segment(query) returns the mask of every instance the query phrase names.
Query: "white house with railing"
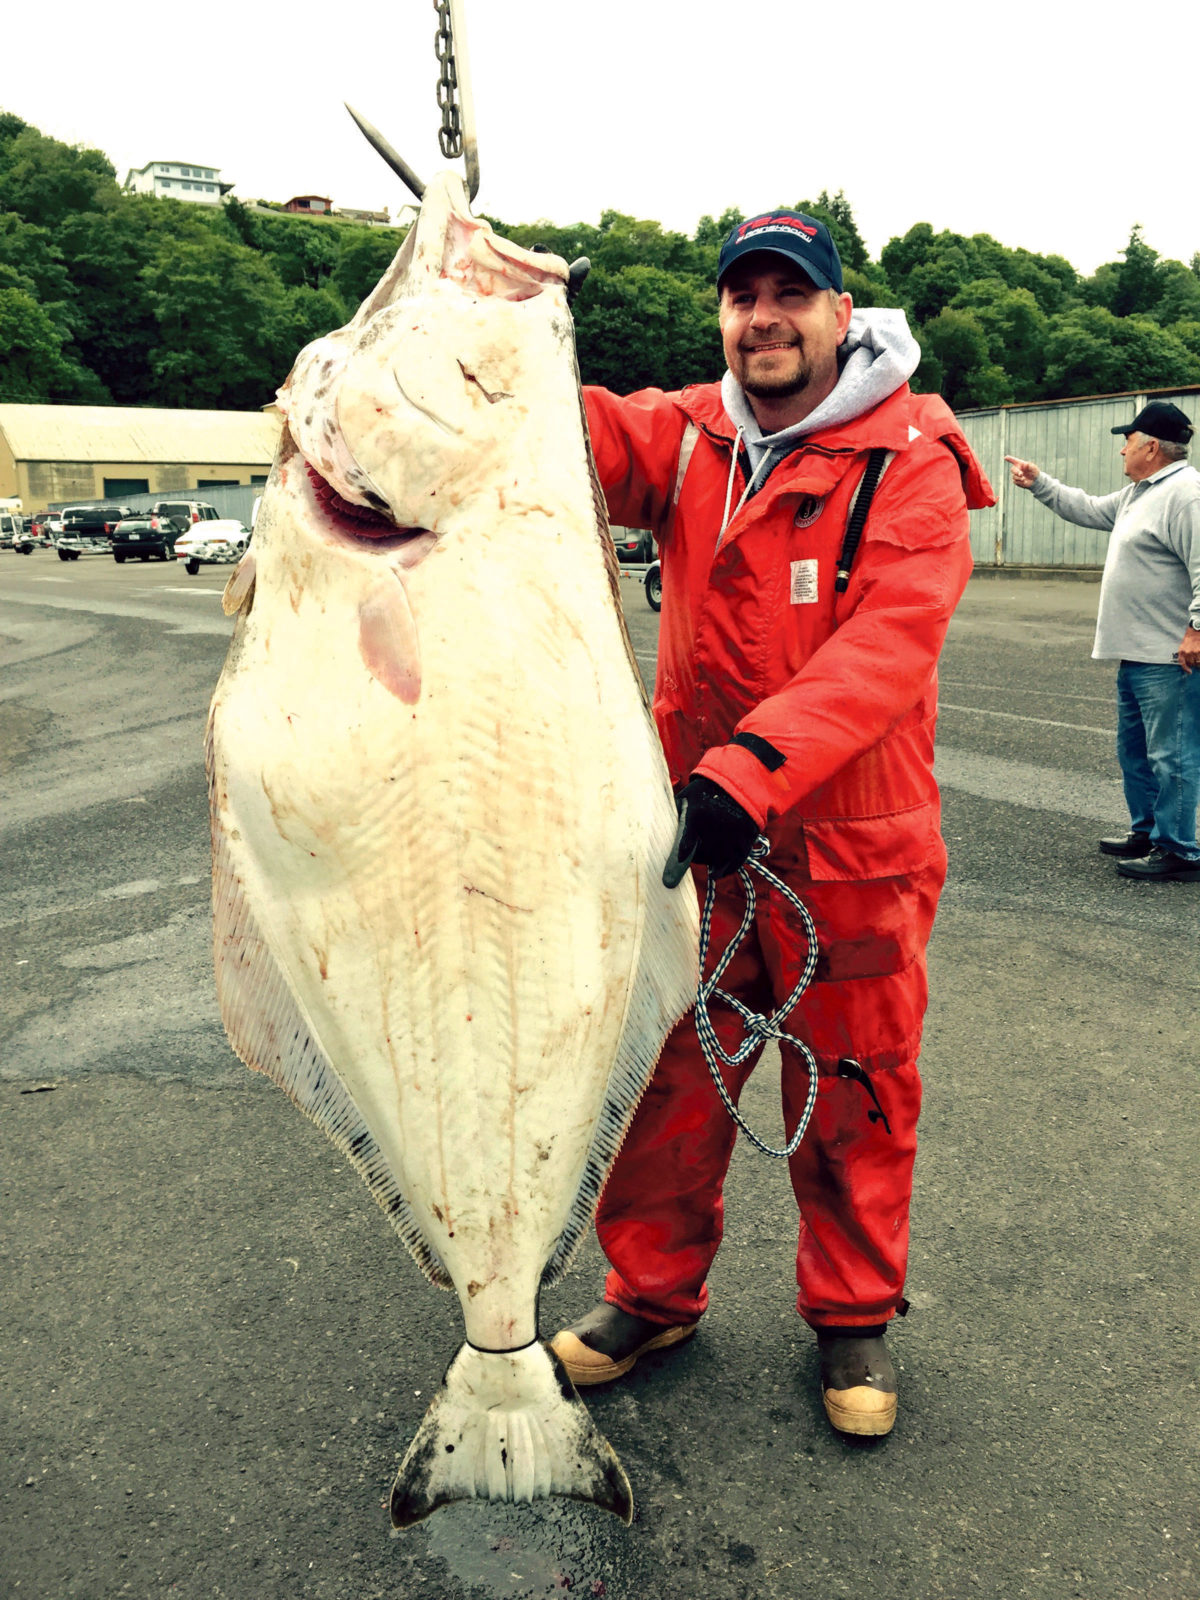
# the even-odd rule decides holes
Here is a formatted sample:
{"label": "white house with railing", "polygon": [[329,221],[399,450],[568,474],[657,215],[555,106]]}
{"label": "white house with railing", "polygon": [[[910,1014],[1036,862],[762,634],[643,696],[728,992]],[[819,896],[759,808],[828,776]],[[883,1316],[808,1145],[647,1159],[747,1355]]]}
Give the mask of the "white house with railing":
{"label": "white house with railing", "polygon": [[222,182],[219,169],[178,161],[153,161],[141,169],[130,169],[124,187],[128,192],[153,194],[159,197],[209,204],[219,204],[223,196],[233,188],[233,184]]}

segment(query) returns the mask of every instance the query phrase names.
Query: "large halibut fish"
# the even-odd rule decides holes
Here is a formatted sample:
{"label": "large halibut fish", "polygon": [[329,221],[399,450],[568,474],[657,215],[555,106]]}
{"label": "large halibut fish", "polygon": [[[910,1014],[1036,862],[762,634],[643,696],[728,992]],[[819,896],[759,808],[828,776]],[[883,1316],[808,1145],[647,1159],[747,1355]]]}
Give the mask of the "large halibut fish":
{"label": "large halibut fish", "polygon": [[348,326],[305,348],[279,396],[286,422],[248,557],[230,580],[225,606],[240,613],[211,710],[208,747],[213,838],[216,973],[223,1020],[238,1056],[276,1081],[351,1159],[428,1278],[457,1292],[467,1337],[403,1462],[391,1498],[393,1522],[406,1526],[451,1499],[577,1496],[631,1517],[629,1482],[537,1328],[539,1288],[560,1278],[590,1221],[602,1182],[669,1029],[695,996],[698,922],[691,883],[669,892],[660,881],[676,822],[667,774],[621,618],[614,556],[583,424],[563,261],[511,245],[470,214],[461,181],[449,172],[429,184],[419,217],[386,275]]}

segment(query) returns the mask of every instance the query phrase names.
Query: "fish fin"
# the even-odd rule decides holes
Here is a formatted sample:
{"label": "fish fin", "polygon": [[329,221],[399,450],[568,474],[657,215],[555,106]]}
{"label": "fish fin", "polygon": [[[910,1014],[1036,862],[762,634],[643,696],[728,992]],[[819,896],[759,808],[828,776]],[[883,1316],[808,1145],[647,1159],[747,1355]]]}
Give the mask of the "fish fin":
{"label": "fish fin", "polygon": [[552,1255],[543,1270],[541,1285],[548,1288],[561,1281],[590,1226],[602,1186],[654,1069],[669,1031],[695,1002],[699,970],[697,901],[690,873],[676,890],[662,885],[662,863],[668,858],[677,822],[675,806],[665,783],[645,843],[641,865],[646,905],[626,1015],[603,1106],[596,1123],[580,1183]]}
{"label": "fish fin", "polygon": [[475,1498],[514,1502],[561,1496],[594,1503],[631,1523],[634,1505],[628,1479],[613,1449],[594,1424],[558,1358],[547,1344],[538,1342],[513,1352],[483,1352],[466,1343],[455,1357],[402,1462],[391,1493],[391,1520],[396,1529],[412,1526],[446,1503]]}
{"label": "fish fin", "polygon": [[256,563],[253,551],[247,551],[238,562],[225,587],[222,597],[222,609],[225,615],[230,616],[243,612],[248,614],[252,606],[255,586]]}
{"label": "fish fin", "polygon": [[[249,908],[215,801],[211,804],[213,867],[214,946],[216,984],[222,1018],[231,1046],[246,1066],[267,1076],[328,1136],[360,1176],[427,1278],[441,1288],[452,1288],[451,1278],[439,1256],[427,1240],[400,1189],[399,1182],[304,1015]],[[215,793],[213,747],[215,709],[208,722],[207,757],[211,795]]]}
{"label": "fish fin", "polygon": [[419,643],[415,621],[403,580],[390,573],[371,588],[359,609],[359,646],[363,661],[374,678],[404,703],[415,704],[420,696],[421,680]]}

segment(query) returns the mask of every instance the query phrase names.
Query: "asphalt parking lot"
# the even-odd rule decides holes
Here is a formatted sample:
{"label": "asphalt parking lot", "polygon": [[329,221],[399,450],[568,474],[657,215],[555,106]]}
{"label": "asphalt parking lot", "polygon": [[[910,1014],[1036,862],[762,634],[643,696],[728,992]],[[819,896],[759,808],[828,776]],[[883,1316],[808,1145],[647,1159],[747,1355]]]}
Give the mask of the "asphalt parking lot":
{"label": "asphalt parking lot", "polygon": [[[394,1469],[459,1339],[456,1305],[424,1284],[339,1154],[269,1085],[245,1072],[227,1048],[216,1011],[208,958],[207,830],[200,745],[205,711],[230,632],[218,598],[228,570],[58,561],[0,555],[0,1188],[6,1360],[0,1410],[0,1595],[51,1600],[173,1596],[235,1600],[544,1600],[567,1593],[619,1600],[964,1600],[1200,1600],[1197,1312],[1200,1299],[1200,1153],[1195,1112],[1200,886],[1130,884],[1095,847],[1126,821],[1113,753],[1112,670],[1089,659],[1096,590],[1087,582],[974,579],[943,653],[939,767],[951,871],[934,939],[907,1319],[893,1333],[903,1389],[895,1434],[874,1444],[839,1439],[823,1422],[812,1340],[793,1312],[794,1213],[785,1174],[743,1145],[730,1172],[726,1242],[712,1274],[713,1305],[696,1339],[587,1403],[629,1471],[638,1511],[630,1530],[587,1506],[452,1506],[404,1536],[391,1536],[384,1502]],[[544,1333],[593,1301],[602,1265],[591,1243],[563,1286],[543,1299]],[[621,586],[638,659],[652,673],[658,621],[632,576]],[[777,1090],[764,1063],[743,1106],[768,1136],[778,1132]]]}

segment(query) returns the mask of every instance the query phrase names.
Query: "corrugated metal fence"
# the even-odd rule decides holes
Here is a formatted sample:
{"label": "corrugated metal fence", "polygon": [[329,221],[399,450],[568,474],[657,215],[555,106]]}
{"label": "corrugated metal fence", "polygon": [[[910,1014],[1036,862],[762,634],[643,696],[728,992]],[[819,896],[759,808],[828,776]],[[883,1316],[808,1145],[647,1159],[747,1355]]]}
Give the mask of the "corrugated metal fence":
{"label": "corrugated metal fence", "polygon": [[[1081,528],[1058,519],[1027,492],[1013,487],[1003,456],[1012,455],[1033,462],[1058,480],[1096,495],[1106,494],[1125,485],[1120,449],[1123,441],[1110,433],[1112,426],[1128,424],[1149,398],[1143,393],[958,413],[959,420],[998,497],[995,507],[971,513],[971,547],[976,566],[1102,567],[1109,535],[1104,531]],[[1200,427],[1200,390],[1154,391],[1152,398],[1172,401]]]}

